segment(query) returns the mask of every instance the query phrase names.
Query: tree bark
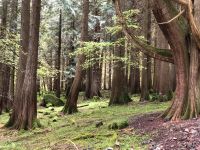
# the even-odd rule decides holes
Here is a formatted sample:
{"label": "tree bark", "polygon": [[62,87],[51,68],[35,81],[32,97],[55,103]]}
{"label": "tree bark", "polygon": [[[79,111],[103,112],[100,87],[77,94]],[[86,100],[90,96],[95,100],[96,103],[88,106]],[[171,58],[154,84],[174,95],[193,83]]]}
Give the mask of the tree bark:
{"label": "tree bark", "polygon": [[12,112],[9,124],[12,127],[16,129],[29,129],[33,128],[33,122],[36,120],[37,116],[37,83],[36,85],[37,77],[37,73],[38,57],[39,37],[40,17],[41,4],[41,0],[32,0],[32,7],[31,20],[30,33],[29,52],[28,54],[27,63],[23,85],[21,89],[21,96],[16,105],[14,105],[13,112]]}
{"label": "tree bark", "polygon": [[[24,0],[22,1],[21,16],[21,48],[19,56],[19,62],[18,67],[16,80],[16,84],[14,98],[13,106],[13,110],[18,109],[18,103],[21,99],[21,92],[22,92],[21,88],[24,82],[25,73],[27,61],[27,57],[29,50],[28,52],[29,46],[29,41],[30,23],[30,0]],[[13,115],[10,120],[9,122],[12,122],[11,125],[13,122],[15,120],[12,119]]]}
{"label": "tree bark", "polygon": [[[194,73],[191,68],[194,68],[193,64],[196,59],[192,53],[196,53],[196,50],[192,49],[191,50],[191,57],[193,57],[189,63],[189,59],[188,52],[191,46],[191,41],[187,38],[188,34],[182,30],[181,26],[177,20],[174,21],[168,24],[159,25],[170,45],[174,52],[174,60],[176,67],[176,82],[177,84],[174,98],[172,104],[169,109],[165,112],[163,116],[169,119],[174,120],[178,120],[182,118],[184,115],[184,118],[188,119],[189,118],[196,117],[199,111],[197,105],[197,99],[196,99],[192,102],[191,98],[188,96],[192,96],[189,93],[189,87],[191,87],[191,83],[195,83],[193,81],[195,77],[195,69]],[[155,17],[157,20],[157,22],[165,22],[174,16],[175,9],[172,3],[170,2],[154,0],[153,10]],[[192,90],[193,95],[197,93]],[[189,110],[185,108],[193,108],[188,111],[186,110]],[[196,85],[192,88],[195,89]],[[183,25],[184,21],[183,23],[182,21],[182,27]],[[185,39],[187,39],[188,40],[186,42]],[[193,102],[195,101],[196,103]]]}

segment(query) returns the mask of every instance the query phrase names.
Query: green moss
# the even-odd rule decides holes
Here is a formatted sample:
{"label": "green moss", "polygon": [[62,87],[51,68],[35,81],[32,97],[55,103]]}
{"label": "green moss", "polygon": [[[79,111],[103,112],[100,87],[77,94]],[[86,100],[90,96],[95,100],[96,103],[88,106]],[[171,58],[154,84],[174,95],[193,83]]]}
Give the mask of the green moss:
{"label": "green moss", "polygon": [[122,129],[128,127],[128,121],[126,120],[121,120],[123,121],[113,122],[107,126],[109,127],[107,128],[115,130],[118,129]]}
{"label": "green moss", "polygon": [[50,107],[51,106],[63,106],[64,104],[64,102],[60,99],[53,95],[49,94],[45,94],[43,97],[43,103],[47,105],[46,106]]}

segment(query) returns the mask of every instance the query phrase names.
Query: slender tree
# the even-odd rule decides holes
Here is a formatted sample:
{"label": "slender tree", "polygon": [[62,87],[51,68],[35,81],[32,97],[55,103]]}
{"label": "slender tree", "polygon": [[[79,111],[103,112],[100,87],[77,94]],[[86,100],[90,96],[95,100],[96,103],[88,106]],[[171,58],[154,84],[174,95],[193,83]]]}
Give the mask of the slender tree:
{"label": "slender tree", "polygon": [[[2,113],[3,109],[7,110],[8,109],[9,93],[10,74],[10,69],[11,69],[10,65],[3,63],[5,62],[0,62],[0,114]],[[2,18],[1,26],[0,31],[1,29],[0,36],[1,39],[6,38],[7,30],[7,23],[8,7],[8,0],[3,0],[2,3],[2,11],[1,20]]]}
{"label": "slender tree", "polygon": [[[142,65],[143,69],[142,70],[141,93],[140,101],[149,100],[149,91],[151,87],[151,61],[150,57],[144,54],[143,53],[142,60]],[[144,34],[146,39],[149,45],[151,41],[151,17],[150,2],[145,0],[144,5],[143,11],[144,9],[143,17],[144,15],[142,25]]]}
{"label": "slender tree", "polygon": [[[10,5],[11,9],[10,20],[10,31],[11,33],[16,35],[17,33],[17,28],[18,24],[17,26],[18,12],[18,0],[12,0]],[[11,69],[11,75],[10,79],[9,94],[11,99],[14,100],[14,91],[15,87],[14,89],[15,83],[15,67],[14,65]],[[13,52],[14,50],[13,55],[13,62],[15,62],[15,55],[16,51],[14,48]]]}
{"label": "slender tree", "polygon": [[[77,103],[79,92],[81,85],[82,80],[84,75],[84,71],[82,67],[83,62],[84,64],[85,58],[84,54],[82,54],[78,56],[78,61],[76,66],[76,70],[75,77],[72,84],[69,94],[68,94],[66,103],[63,109],[63,113],[67,113],[70,114],[74,113],[78,111],[77,108]],[[81,38],[81,42],[83,42],[88,41],[88,24],[89,6],[89,0],[83,0],[83,12],[82,21]]]}
{"label": "slender tree", "polygon": [[54,83],[54,89],[56,93],[56,95],[59,99],[60,98],[61,90],[61,76],[60,72],[61,66],[61,50],[62,34],[62,11],[60,10],[59,28],[58,41],[58,48],[56,52],[55,67],[55,68],[57,71],[56,78],[55,76]]}

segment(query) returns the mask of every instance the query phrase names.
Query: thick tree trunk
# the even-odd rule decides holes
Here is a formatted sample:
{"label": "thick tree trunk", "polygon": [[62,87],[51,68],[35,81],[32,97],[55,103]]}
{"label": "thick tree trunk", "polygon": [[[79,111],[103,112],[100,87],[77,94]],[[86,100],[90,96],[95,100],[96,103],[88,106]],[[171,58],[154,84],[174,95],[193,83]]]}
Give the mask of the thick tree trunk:
{"label": "thick tree trunk", "polygon": [[[199,93],[199,78],[197,74],[199,74],[199,66],[198,62],[199,62],[198,50],[195,44],[199,44],[199,41],[197,41],[196,35],[188,34],[189,29],[186,22],[185,18],[180,15],[178,20],[177,18],[170,22],[168,21],[172,18],[178,14],[178,10],[174,7],[173,2],[164,0],[151,0],[154,15],[156,19],[159,24],[159,26],[173,51],[174,56],[174,60],[169,62],[174,62],[176,69],[176,82],[177,84],[172,104],[169,108],[163,115],[165,117],[172,120],[172,121],[179,120],[183,118],[187,119],[199,116],[199,98],[197,98]],[[195,7],[194,8],[194,16],[195,20],[199,25],[200,9],[200,1],[195,0],[193,1],[187,1],[189,2],[193,2]],[[114,4],[116,4],[116,10],[122,19],[119,5],[119,0]],[[124,31],[128,36],[132,37],[128,31],[127,32],[127,27],[123,25]],[[191,15],[190,18],[188,18],[191,24]],[[140,47],[141,45],[139,42],[138,44]],[[131,40],[136,41],[134,38]],[[162,23],[167,21],[168,23]],[[194,34],[194,29],[193,32]],[[165,59],[160,59],[163,60]],[[190,53],[190,57],[189,56]],[[189,59],[190,58],[190,62]]]}
{"label": "thick tree trunk", "polygon": [[[114,68],[112,82],[111,96],[110,100],[109,105],[124,104],[126,104],[130,102],[131,100],[128,94],[128,88],[126,80],[124,64],[123,62],[119,60],[115,60],[113,70]],[[116,45],[114,51],[114,56],[119,57],[124,57],[125,53],[125,51],[124,46],[120,46]],[[118,38],[122,37],[122,33],[118,33],[117,38]]]}
{"label": "thick tree trunk", "polygon": [[33,127],[33,123],[37,117],[37,87],[36,83],[37,77],[38,54],[39,40],[39,36],[40,18],[41,0],[32,0],[32,7],[31,20],[30,33],[29,52],[28,56],[27,63],[23,85],[21,89],[21,96],[19,100],[15,106],[14,104],[13,112],[12,112],[10,120],[9,125],[16,129],[30,129]]}
{"label": "thick tree trunk", "polygon": [[[30,23],[30,0],[24,0],[22,1],[21,16],[21,40],[22,38],[21,45],[22,47],[20,51],[19,58],[18,71],[17,69],[16,85],[13,106],[13,110],[18,109],[18,103],[21,99],[21,88],[23,84],[24,80],[26,67],[28,51],[29,47],[29,41]],[[14,121],[14,113],[13,116],[11,116],[9,123],[11,123],[12,126]]]}
{"label": "thick tree trunk", "polygon": [[[77,108],[77,104],[79,92],[82,80],[84,75],[84,71],[81,65],[83,64],[85,60],[85,56],[82,54],[78,56],[78,61],[76,66],[76,70],[75,77],[73,82],[68,96],[67,99],[66,103],[63,109],[63,113],[67,113],[70,114],[74,113],[78,111]],[[83,42],[88,41],[88,24],[89,6],[89,0],[83,0],[83,12],[82,23],[81,40]]]}
{"label": "thick tree trunk", "polygon": [[[195,117],[199,114],[198,102],[197,93],[199,89],[198,83],[199,78],[197,75],[199,69],[199,65],[198,61],[199,57],[198,55],[198,51],[195,45],[192,40],[192,47],[190,40],[185,41],[187,34],[182,31],[177,20],[168,24],[160,25],[160,27],[174,52],[174,59],[176,67],[176,82],[177,84],[174,98],[172,104],[169,109],[165,112],[163,116],[169,119],[174,120],[178,120],[183,117],[186,119],[190,118]],[[167,2],[158,0],[154,0],[153,11],[158,23],[159,22],[165,22],[174,16],[174,12],[175,8],[173,8],[173,4],[171,2]],[[188,52],[190,48],[190,63],[189,61]],[[200,12],[196,10],[200,7],[196,7],[195,12]],[[195,1],[197,3],[196,6],[199,6],[199,2]],[[183,27],[183,22],[181,22]],[[199,15],[195,16],[198,17]]]}

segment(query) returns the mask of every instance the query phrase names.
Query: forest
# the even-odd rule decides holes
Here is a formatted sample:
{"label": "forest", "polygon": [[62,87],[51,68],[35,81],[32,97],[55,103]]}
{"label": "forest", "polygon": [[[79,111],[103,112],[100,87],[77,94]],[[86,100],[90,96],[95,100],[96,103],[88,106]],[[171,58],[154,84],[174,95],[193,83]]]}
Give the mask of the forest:
{"label": "forest", "polygon": [[200,150],[200,17],[200,0],[0,0],[0,150]]}

